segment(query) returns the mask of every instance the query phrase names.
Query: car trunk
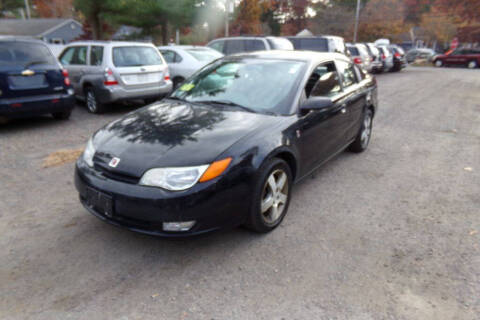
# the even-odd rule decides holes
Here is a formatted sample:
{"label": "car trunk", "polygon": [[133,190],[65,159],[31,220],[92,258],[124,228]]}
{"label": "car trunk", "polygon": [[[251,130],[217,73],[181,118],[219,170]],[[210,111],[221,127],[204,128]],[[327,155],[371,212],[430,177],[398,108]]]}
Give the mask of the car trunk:
{"label": "car trunk", "polygon": [[0,69],[0,86],[2,89],[2,93],[1,98],[13,98],[33,96],[46,95],[58,93],[62,93],[64,90],[64,78],[61,70],[57,67],[46,66],[42,67],[38,66],[38,67],[27,69],[23,69],[23,67],[4,68]]}
{"label": "car trunk", "polygon": [[159,83],[163,83],[165,79],[167,68],[157,49],[151,46],[121,46],[112,48],[113,61],[115,68],[114,72],[121,85],[128,89],[131,89],[158,86]]}
{"label": "car trunk", "polygon": [[32,96],[47,95],[61,92],[65,90],[64,81],[64,77],[62,71],[55,58],[46,46],[41,43],[25,41],[0,41],[0,85],[1,91],[0,98],[16,98]]}

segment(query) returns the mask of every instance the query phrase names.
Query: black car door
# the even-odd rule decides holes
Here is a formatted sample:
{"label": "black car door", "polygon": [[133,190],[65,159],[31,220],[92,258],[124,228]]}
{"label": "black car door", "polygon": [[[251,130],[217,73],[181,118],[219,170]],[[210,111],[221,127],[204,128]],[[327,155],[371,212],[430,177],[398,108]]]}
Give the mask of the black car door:
{"label": "black car door", "polygon": [[340,78],[333,61],[322,64],[315,68],[304,89],[304,93],[303,100],[317,96],[332,98],[333,104],[330,108],[319,110],[311,111],[305,114],[299,113],[296,134],[298,141],[297,145],[301,159],[301,175],[306,174],[333,155],[337,151],[341,148],[345,138],[345,124],[348,123],[346,111],[346,97],[341,87]]}
{"label": "black car door", "polygon": [[340,75],[343,89],[346,108],[346,114],[349,116],[341,119],[346,122],[342,126],[345,130],[345,143],[354,139],[360,129],[361,119],[363,115],[363,109],[366,99],[366,91],[362,82],[365,78],[362,69],[350,62],[339,60],[336,61],[338,71]]}

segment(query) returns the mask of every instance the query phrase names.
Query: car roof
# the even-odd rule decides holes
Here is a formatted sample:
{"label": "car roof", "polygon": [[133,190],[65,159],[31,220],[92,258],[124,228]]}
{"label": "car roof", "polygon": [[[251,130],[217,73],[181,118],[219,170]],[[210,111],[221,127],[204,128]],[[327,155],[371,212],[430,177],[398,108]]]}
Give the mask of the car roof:
{"label": "car roof", "polygon": [[219,40],[235,40],[252,39],[275,39],[280,38],[282,37],[268,36],[254,35],[252,36],[247,35],[243,36],[227,37],[216,38],[209,42],[211,42]]}
{"label": "car roof", "polygon": [[344,55],[339,53],[327,52],[305,51],[279,50],[270,50],[266,51],[261,51],[245,53],[240,53],[231,55],[224,58],[231,58],[248,57],[264,59],[271,59],[292,60],[310,62],[318,62],[330,60],[338,60],[351,61],[348,57]]}
{"label": "car roof", "polygon": [[170,45],[166,46],[158,46],[159,49],[198,49],[213,50],[210,47],[204,46],[186,45]]}
{"label": "car roof", "polygon": [[74,41],[67,44],[66,46],[81,45],[89,45],[98,44],[109,45],[116,46],[114,45],[125,46],[131,46],[144,45],[142,46],[149,45],[153,45],[153,43],[149,42],[143,42],[135,41],[137,42],[131,41],[108,41],[92,40],[89,40],[85,41]]}
{"label": "car roof", "polygon": [[320,35],[318,36],[287,36],[284,38],[291,39],[335,39],[344,40],[344,38],[339,36],[325,35]]}
{"label": "car roof", "polygon": [[19,42],[26,42],[37,43],[48,44],[43,41],[32,37],[26,36],[17,36],[1,35],[0,37],[0,41]]}

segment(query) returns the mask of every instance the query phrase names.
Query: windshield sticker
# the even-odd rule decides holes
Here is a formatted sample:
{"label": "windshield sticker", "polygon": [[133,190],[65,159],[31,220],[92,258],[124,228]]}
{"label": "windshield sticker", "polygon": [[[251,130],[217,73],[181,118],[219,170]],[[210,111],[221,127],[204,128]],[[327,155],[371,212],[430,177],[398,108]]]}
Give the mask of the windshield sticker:
{"label": "windshield sticker", "polygon": [[195,85],[190,83],[189,85],[188,83],[183,85],[180,88],[181,91],[188,91],[192,90],[195,86]]}

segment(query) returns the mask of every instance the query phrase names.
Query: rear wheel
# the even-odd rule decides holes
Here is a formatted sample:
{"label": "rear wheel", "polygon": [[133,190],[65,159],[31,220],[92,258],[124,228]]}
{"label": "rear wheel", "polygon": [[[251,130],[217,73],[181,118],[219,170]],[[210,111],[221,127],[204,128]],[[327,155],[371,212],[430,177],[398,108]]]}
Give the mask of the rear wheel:
{"label": "rear wheel", "polygon": [[478,67],[478,65],[477,61],[473,60],[469,62],[467,66],[470,69],[474,69]]}
{"label": "rear wheel", "polygon": [[67,111],[57,112],[52,113],[53,118],[59,120],[65,120],[69,119],[72,111],[70,110],[65,110]]}
{"label": "rear wheel", "polygon": [[93,88],[92,87],[89,87],[85,88],[85,95],[87,110],[91,113],[97,113],[95,114],[102,113],[104,110],[104,105],[98,101],[98,99]]}
{"label": "rear wheel", "polygon": [[350,151],[357,153],[361,153],[367,149],[370,141],[372,131],[373,121],[373,113],[371,109],[367,109],[364,114],[362,123],[361,128],[354,142],[349,147]]}
{"label": "rear wheel", "polygon": [[255,232],[264,233],[270,232],[280,224],[287,213],[290,200],[291,192],[292,176],[290,168],[286,162],[280,159],[275,158],[265,163],[260,170],[254,191],[252,207],[246,225],[247,227]]}
{"label": "rear wheel", "polygon": [[443,66],[443,62],[440,60],[436,60],[434,63],[436,67],[442,67]]}

